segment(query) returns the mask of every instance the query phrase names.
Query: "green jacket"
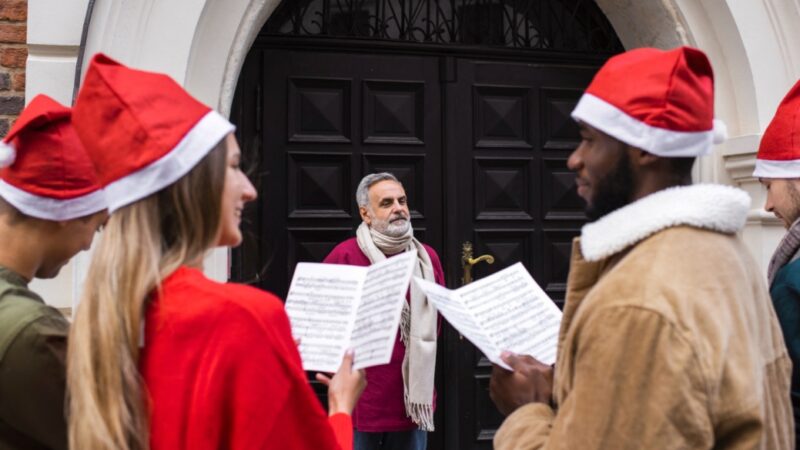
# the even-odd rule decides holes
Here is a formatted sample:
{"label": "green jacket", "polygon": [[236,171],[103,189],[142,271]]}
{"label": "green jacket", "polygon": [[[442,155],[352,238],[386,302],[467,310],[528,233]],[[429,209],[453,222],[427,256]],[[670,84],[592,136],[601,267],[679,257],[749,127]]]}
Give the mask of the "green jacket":
{"label": "green jacket", "polygon": [[[800,426],[800,259],[795,259],[778,270],[770,288],[770,293],[783,333],[786,345],[793,364],[791,387],[791,397],[796,427]],[[800,431],[797,435],[800,441]]]}
{"label": "green jacket", "polygon": [[15,449],[67,449],[67,436],[65,414],[65,361],[69,324],[59,311],[45,304],[41,298],[27,287],[27,283],[20,275],[0,266],[0,450]]}

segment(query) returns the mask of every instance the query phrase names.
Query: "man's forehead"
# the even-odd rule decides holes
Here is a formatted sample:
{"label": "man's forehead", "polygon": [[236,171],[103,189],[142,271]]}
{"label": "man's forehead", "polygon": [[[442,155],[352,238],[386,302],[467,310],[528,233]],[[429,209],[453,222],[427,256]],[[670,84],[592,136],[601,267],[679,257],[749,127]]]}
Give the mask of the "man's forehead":
{"label": "man's forehead", "polygon": [[382,180],[369,187],[369,194],[379,198],[396,197],[400,197],[405,196],[405,192],[403,186],[398,182],[391,180]]}
{"label": "man's forehead", "polygon": [[576,120],[580,132],[585,133],[604,135],[606,135],[606,134],[589,124],[583,121],[579,120]]}

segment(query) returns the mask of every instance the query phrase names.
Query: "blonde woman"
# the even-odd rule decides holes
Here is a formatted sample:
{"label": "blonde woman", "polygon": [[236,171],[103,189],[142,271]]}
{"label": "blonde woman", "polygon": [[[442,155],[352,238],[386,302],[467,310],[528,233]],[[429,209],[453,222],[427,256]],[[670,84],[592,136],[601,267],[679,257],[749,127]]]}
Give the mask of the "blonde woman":
{"label": "blonde woman", "polygon": [[69,438],[72,449],[329,449],[353,447],[350,414],[365,385],[363,372],[352,370],[352,355],[347,355],[334,378],[317,377],[329,386],[329,418],[325,415],[306,379],[281,301],[270,294],[242,285],[219,283],[204,277],[201,267],[203,256],[214,246],[236,246],[242,241],[239,225],[243,205],[256,198],[256,191],[239,167],[240,153],[229,122],[189,96],[167,76],[129,69],[100,54],[91,63],[75,107],[74,124],[93,159],[106,192],[112,214],[91,263],[84,292],[70,336],[68,360]]}

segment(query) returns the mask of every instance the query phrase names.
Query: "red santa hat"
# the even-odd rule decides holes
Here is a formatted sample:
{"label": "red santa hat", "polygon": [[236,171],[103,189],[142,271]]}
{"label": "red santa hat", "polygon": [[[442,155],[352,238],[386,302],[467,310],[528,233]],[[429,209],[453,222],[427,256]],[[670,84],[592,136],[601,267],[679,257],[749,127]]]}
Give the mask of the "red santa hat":
{"label": "red santa hat", "polygon": [[45,95],[37,95],[22,112],[0,145],[0,196],[24,214],[37,218],[57,221],[74,219],[95,213],[107,208],[106,198],[95,173],[94,168],[70,121],[71,110]]}
{"label": "red santa hat", "polygon": [[693,157],[709,154],[713,144],[721,143],[726,137],[725,123],[714,119],[713,72],[710,62],[702,51],[688,46],[667,51],[651,48],[641,48],[632,50],[613,57],[599,70],[572,113],[572,117],[632,146],[662,157]]}
{"label": "red santa hat", "polygon": [[236,128],[218,113],[196,100],[167,75],[129,68],[102,54],[96,54],[90,63],[74,108],[73,121],[76,129],[95,165],[108,199],[110,212],[148,196],[170,185],[185,175],[228,134]]}
{"label": "red santa hat", "polygon": [[778,108],[774,117],[768,126],[761,140],[757,155],[754,177],[763,178],[800,178],[800,81],[798,81],[784,98]]}

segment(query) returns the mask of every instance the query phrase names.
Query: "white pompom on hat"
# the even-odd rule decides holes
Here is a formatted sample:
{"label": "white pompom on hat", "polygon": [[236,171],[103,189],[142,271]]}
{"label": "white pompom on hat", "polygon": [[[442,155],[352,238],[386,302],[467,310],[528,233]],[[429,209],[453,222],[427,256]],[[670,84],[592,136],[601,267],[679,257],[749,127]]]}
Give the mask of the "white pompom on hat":
{"label": "white pompom on hat", "polygon": [[0,142],[0,169],[12,165],[16,157],[16,149],[11,143],[7,143],[4,139],[4,141]]}

